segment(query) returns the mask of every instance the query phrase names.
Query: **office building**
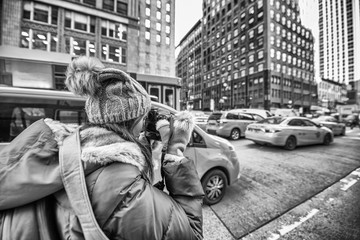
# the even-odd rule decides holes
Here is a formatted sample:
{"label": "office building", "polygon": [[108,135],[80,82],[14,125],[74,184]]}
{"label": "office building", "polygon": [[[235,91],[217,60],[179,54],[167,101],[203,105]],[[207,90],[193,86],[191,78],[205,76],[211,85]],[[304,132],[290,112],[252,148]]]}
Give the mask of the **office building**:
{"label": "office building", "polygon": [[359,90],[360,70],[359,66],[360,62],[360,4],[358,0],[344,0],[340,1],[334,0],[319,0],[319,19],[320,41],[320,73],[322,78],[349,85],[348,89],[350,98],[348,103],[359,103]]}
{"label": "office building", "polygon": [[299,16],[299,6],[297,1],[263,0],[233,0],[229,1],[203,0],[202,34],[202,77],[203,109],[210,110],[248,107],[269,109],[271,108],[294,107],[306,112],[310,111],[310,106],[316,102],[316,84],[314,80],[314,39],[310,31],[302,25]]}
{"label": "office building", "polygon": [[173,0],[141,1],[135,0],[13,0],[0,0],[1,19],[0,24],[1,31],[0,40],[0,83],[13,86],[22,87],[57,89],[64,89],[65,70],[72,58],[84,55],[98,57],[106,67],[113,67],[127,72],[144,86],[149,93],[158,97],[160,102],[167,103],[175,108],[179,108],[178,100],[180,93],[179,79],[175,76],[174,35],[174,20],[175,4]]}
{"label": "office building", "polygon": [[202,46],[201,35],[202,31],[201,24],[201,20],[199,20],[190,30],[183,38],[180,42],[178,47],[180,50],[177,58],[176,73],[177,77],[181,78],[183,82],[182,83],[181,100],[183,109],[202,109],[202,77],[201,73],[202,59],[201,60],[202,52],[201,48]]}

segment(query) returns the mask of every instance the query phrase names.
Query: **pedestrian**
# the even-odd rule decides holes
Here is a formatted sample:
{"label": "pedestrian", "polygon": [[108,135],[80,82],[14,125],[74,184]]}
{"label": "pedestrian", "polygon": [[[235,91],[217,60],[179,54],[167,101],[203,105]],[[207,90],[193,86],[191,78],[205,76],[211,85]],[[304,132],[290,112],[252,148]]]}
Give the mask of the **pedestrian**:
{"label": "pedestrian", "polygon": [[[87,98],[85,108],[89,123],[80,127],[79,133],[81,146],[81,160],[85,170],[87,190],[96,221],[108,239],[202,239],[202,200],[204,193],[193,161],[182,156],[194,126],[193,120],[185,113],[180,113],[174,116],[174,121],[162,118],[156,123],[156,127],[166,148],[163,156],[162,171],[168,193],[156,188],[153,182],[154,176],[151,150],[144,138],[140,139],[142,130],[146,127],[145,120],[151,108],[150,97],[142,86],[123,71],[111,68],[105,68],[97,58],[79,57],[71,62],[67,70],[65,82],[70,91]],[[84,229],[75,213],[66,191],[57,186],[59,179],[56,175],[58,171],[55,164],[51,172],[46,165],[36,178],[25,175],[38,170],[34,169],[24,172],[24,177],[18,185],[24,185],[24,181],[30,178],[35,182],[44,182],[42,188],[46,188],[48,193],[54,190],[52,196],[55,204],[51,206],[55,220],[54,224],[60,239],[84,239]],[[51,130],[58,147],[76,129],[49,119],[43,120]],[[22,194],[17,185],[12,191],[5,191],[9,188],[0,177],[1,191],[7,192],[8,196],[0,199],[0,210],[10,206],[16,206],[15,202],[28,203],[14,194]],[[22,229],[14,233],[6,232],[11,239],[35,239],[28,234],[33,234],[34,228],[30,221],[22,225],[13,220],[14,227],[7,229]],[[30,181],[25,192],[32,192],[35,196],[38,190],[34,183]],[[42,142],[44,146],[53,140]],[[6,223],[0,221],[0,229]],[[45,179],[42,175],[51,174]],[[0,171],[0,175],[9,176]],[[33,195],[26,197],[36,199]],[[172,126],[174,134],[170,134]],[[23,232],[29,235],[22,236]],[[51,151],[55,151],[51,145]]]}
{"label": "pedestrian", "polygon": [[359,116],[358,114],[354,114],[352,120],[351,125],[350,123],[350,128],[353,129],[354,127],[359,126],[360,128],[359,120]]}

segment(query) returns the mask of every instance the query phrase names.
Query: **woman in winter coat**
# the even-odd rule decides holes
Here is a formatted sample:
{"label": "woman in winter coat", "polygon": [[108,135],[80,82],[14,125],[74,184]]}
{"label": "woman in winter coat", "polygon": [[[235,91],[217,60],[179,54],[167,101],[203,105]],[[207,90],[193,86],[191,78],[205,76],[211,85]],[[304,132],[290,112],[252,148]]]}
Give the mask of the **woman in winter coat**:
{"label": "woman in winter coat", "polygon": [[[204,195],[201,184],[192,160],[185,158],[182,154],[189,140],[194,124],[190,116],[185,113],[177,114],[174,118],[174,133],[170,135],[170,122],[165,119],[159,120],[156,124],[157,129],[160,133],[163,142],[167,147],[162,166],[162,170],[168,194],[153,186],[153,166],[150,147],[144,139],[139,140],[140,133],[144,127],[145,119],[151,107],[150,97],[142,86],[125,73],[117,69],[105,68],[99,60],[95,58],[81,57],[72,61],[67,70],[66,85],[73,93],[87,97],[85,108],[89,121],[87,125],[80,127],[81,159],[85,170],[87,190],[95,217],[98,224],[106,236],[110,239],[138,240],[143,239],[202,239],[202,199]],[[55,190],[53,194],[55,203],[53,209],[56,222],[56,230],[60,239],[85,239],[78,217],[74,212],[65,190],[57,191],[62,188],[58,186],[47,191]],[[45,118],[43,122],[50,128],[58,146],[62,144],[63,140],[75,130],[68,126]],[[30,239],[28,233],[23,229],[23,235],[18,232],[12,239]],[[0,210],[12,205],[0,196]],[[0,222],[0,229],[6,230],[4,222]],[[45,183],[46,187],[54,185],[59,185],[52,183]],[[13,214],[13,220],[17,218]],[[55,182],[59,180],[57,176]]]}

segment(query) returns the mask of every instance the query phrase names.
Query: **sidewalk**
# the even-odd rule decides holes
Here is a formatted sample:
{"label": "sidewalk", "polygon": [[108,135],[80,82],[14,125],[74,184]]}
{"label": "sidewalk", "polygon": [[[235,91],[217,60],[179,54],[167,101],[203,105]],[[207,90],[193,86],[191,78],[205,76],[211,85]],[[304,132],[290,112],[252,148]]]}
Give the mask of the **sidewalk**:
{"label": "sidewalk", "polygon": [[203,230],[204,240],[234,240],[235,238],[233,237],[225,226],[215,214],[209,206],[204,205],[203,208]]}

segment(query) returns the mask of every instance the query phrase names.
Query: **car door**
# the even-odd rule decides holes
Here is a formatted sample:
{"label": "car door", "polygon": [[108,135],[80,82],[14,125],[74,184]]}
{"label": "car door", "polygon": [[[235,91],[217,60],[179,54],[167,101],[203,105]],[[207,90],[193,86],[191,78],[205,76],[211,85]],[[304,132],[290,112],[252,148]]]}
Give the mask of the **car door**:
{"label": "car door", "polygon": [[238,121],[237,119],[238,124],[236,125],[238,125],[240,129],[242,134],[244,134],[247,126],[252,123],[256,122],[254,118],[251,114],[243,113],[239,113],[238,116]]}
{"label": "car door", "polygon": [[289,121],[288,126],[289,131],[289,135],[295,135],[297,140],[297,144],[299,145],[303,145],[308,143],[307,136],[308,132],[307,134],[306,127],[305,129],[301,119],[293,119]]}
{"label": "car door", "polygon": [[321,143],[322,141],[321,132],[321,128],[319,127],[314,123],[309,120],[303,119],[302,120],[302,125],[304,129],[305,134],[304,137],[305,144],[312,144]]}

